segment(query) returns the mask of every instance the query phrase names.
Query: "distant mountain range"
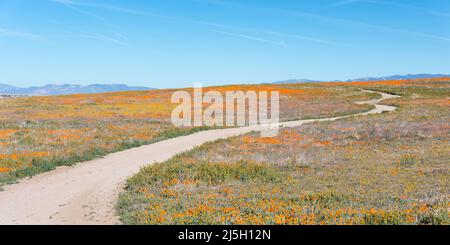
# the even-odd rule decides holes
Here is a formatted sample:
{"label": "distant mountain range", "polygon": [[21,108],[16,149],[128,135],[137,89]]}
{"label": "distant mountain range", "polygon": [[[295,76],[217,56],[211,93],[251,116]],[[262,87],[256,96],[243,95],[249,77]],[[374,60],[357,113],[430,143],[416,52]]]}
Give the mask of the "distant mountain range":
{"label": "distant mountain range", "polygon": [[[100,93],[111,92],[132,91],[153,90],[155,88],[130,86],[123,84],[97,84],[87,85],[65,84],[53,84],[42,86],[37,86],[25,88],[22,88],[0,83],[0,95],[20,95],[37,96],[56,95],[79,94]],[[343,81],[321,81],[306,79],[295,79],[276,82],[274,84],[302,83],[323,82],[342,82],[365,81],[395,80],[417,79],[424,78],[450,77],[450,75],[438,74],[409,74],[407,75],[397,75],[382,77],[370,77],[360,78]]]}
{"label": "distant mountain range", "polygon": [[353,79],[342,81],[337,80],[331,81],[322,81],[306,79],[295,79],[283,81],[275,82],[275,84],[280,84],[297,83],[301,83],[322,82],[344,82],[365,81],[371,81],[392,80],[405,80],[412,79],[431,78],[446,77],[450,77],[450,75],[438,74],[409,74],[407,75],[397,75],[381,77],[368,77]]}
{"label": "distant mountain range", "polygon": [[38,86],[26,88],[21,88],[13,86],[6,84],[0,84],[0,94],[7,95],[26,95],[35,96],[56,95],[79,94],[99,93],[110,92],[130,91],[153,90],[153,88],[128,86],[123,84],[95,84],[83,86],[83,85],[66,84],[56,85],[58,84],[53,84],[42,86]]}

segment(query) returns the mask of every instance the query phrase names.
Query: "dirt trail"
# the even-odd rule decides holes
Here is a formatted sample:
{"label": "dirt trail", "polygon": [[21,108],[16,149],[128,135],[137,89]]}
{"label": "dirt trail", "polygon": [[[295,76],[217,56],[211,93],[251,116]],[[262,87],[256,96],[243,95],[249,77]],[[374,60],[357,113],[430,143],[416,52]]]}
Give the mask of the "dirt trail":
{"label": "dirt trail", "polygon": [[[190,135],[167,140],[152,144],[108,155],[102,158],[78,164],[72,167],[61,167],[53,171],[41,174],[31,178],[25,179],[16,184],[6,186],[4,191],[0,192],[0,224],[69,224],[73,225],[84,224],[120,224],[114,208],[118,195],[121,190],[126,179],[138,171],[143,166],[151,163],[165,161],[177,154],[186,151],[210,141],[244,134],[253,131],[265,130],[263,126],[250,126],[248,127],[203,131]],[[396,107],[381,105],[377,104],[384,100],[399,97],[392,95],[381,93],[382,98],[358,103],[376,105],[374,109],[367,112],[353,115],[313,120],[303,120],[280,123],[282,127],[295,127],[308,123],[328,121],[332,121],[349,117],[377,114],[384,112],[394,111]]]}

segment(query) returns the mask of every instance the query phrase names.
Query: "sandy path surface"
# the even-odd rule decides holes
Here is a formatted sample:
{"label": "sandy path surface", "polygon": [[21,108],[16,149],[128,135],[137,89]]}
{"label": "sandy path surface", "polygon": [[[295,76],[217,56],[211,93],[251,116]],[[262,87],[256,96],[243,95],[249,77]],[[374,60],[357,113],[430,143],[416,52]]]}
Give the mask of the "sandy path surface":
{"label": "sandy path surface", "polygon": [[[191,149],[207,142],[239,135],[254,131],[261,131],[268,128],[261,126],[250,126],[248,127],[204,131],[189,135],[167,140],[152,144],[108,155],[102,158],[77,164],[71,167],[60,167],[53,171],[45,173],[23,180],[16,184],[6,186],[4,191],[0,192],[0,224],[59,224],[63,225],[68,224],[72,225],[85,224],[120,224],[114,208],[118,195],[122,189],[126,179],[133,174],[138,172],[142,166],[156,162],[165,161],[177,154]],[[375,105],[376,109],[363,113],[347,116],[313,120],[304,120],[280,123],[282,127],[295,127],[308,123],[328,121],[332,121],[349,117],[376,114],[395,110],[397,107],[379,105],[379,101],[399,97],[387,94],[381,93],[382,98],[358,103]]]}

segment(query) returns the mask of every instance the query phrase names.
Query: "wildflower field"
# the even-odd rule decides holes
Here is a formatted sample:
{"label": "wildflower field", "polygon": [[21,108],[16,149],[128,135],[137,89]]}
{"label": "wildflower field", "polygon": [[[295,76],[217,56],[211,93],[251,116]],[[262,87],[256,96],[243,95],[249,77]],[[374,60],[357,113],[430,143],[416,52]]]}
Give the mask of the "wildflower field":
{"label": "wildflower field", "polygon": [[[357,111],[364,108],[354,108],[349,101],[364,100],[356,91],[361,88],[387,92],[403,96],[382,103],[398,107],[396,112],[348,118],[332,122],[313,123],[296,128],[283,129],[276,138],[261,138],[255,133],[209,143],[162,163],[147,166],[128,180],[125,192],[121,194],[117,208],[124,224],[278,224],[282,225],[307,224],[342,224],[346,225],[363,224],[450,224],[450,79],[424,79],[409,81],[390,81],[359,83],[332,83],[308,85],[287,85],[301,90],[303,86],[319,91],[351,91],[351,96],[332,99],[333,104],[345,104],[349,111]],[[331,105],[325,100],[303,94],[295,94],[295,104],[307,111],[309,105],[314,106],[317,114],[311,113],[311,117],[334,113]],[[282,108],[283,113],[295,114],[293,107]]]}
{"label": "wildflower field", "polygon": [[[12,182],[19,178],[51,170],[59,166],[69,166],[79,162],[90,160],[114,152],[190,133],[208,128],[175,128],[170,121],[171,113],[176,105],[170,103],[174,90],[154,90],[146,91],[112,93],[81,95],[17,98],[8,98],[0,99],[0,184]],[[282,120],[290,120],[309,117],[325,117],[332,115],[351,114],[355,112],[369,109],[368,105],[354,105],[354,101],[367,99],[372,96],[355,89],[335,86],[323,87],[312,85],[245,85],[205,88],[205,92],[212,89],[225,92],[232,90],[280,91],[281,98],[280,105]]]}

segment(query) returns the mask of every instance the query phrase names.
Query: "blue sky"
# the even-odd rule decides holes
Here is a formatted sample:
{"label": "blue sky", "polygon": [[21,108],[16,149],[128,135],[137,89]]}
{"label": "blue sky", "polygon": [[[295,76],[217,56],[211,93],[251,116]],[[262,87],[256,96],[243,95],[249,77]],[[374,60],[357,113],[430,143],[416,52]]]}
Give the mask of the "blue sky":
{"label": "blue sky", "polygon": [[207,85],[270,82],[295,78],[304,78],[325,80],[412,73],[450,73],[450,1],[445,0],[231,0],[6,0],[0,0],[0,82],[18,86],[29,86],[53,83],[123,83],[161,88],[190,86],[195,82],[202,82]]}

